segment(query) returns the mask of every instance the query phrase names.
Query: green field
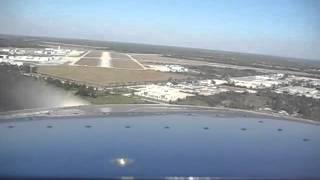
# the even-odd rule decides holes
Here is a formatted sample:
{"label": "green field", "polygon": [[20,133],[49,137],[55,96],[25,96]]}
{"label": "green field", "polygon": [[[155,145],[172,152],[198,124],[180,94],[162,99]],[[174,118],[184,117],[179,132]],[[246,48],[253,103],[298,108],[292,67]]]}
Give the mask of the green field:
{"label": "green field", "polygon": [[89,97],[85,97],[81,96],[83,99],[91,103],[92,104],[98,105],[105,104],[152,104],[152,103],[141,99],[137,97],[130,97],[119,95],[107,95],[107,96]]}
{"label": "green field", "polygon": [[165,81],[169,79],[185,79],[188,77],[183,75],[175,73],[171,73],[159,72],[151,70],[128,70],[124,69],[104,68],[99,67],[79,66],[65,66],[39,66],[37,72],[40,74],[46,75],[57,78],[76,81],[81,83],[85,83],[99,85],[109,85],[113,83],[141,82],[160,81]]}

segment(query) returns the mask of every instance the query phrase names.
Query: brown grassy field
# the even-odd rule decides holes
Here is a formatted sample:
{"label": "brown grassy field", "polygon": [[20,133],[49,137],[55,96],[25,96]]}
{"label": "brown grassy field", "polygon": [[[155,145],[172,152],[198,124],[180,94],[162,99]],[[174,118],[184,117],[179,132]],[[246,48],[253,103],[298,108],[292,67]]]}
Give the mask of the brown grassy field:
{"label": "brown grassy field", "polygon": [[111,66],[116,68],[120,68],[135,69],[143,69],[142,67],[133,61],[129,59],[112,59],[111,62]]}
{"label": "brown grassy field", "polygon": [[100,58],[102,53],[102,51],[98,51],[94,50],[96,51],[92,51],[85,56],[86,57],[95,57]]}
{"label": "brown grassy field", "polygon": [[164,63],[173,64],[178,63],[178,64],[182,63],[183,64],[189,64],[190,62],[195,63],[199,63],[199,61],[188,60],[186,59],[182,59],[167,57],[162,57],[161,55],[157,54],[130,54],[135,58],[139,61],[139,62],[143,64],[144,63]]}
{"label": "brown grassy field", "polygon": [[111,58],[112,56],[111,65],[112,67],[119,68],[136,69],[143,69],[140,65],[133,61],[126,55],[125,54],[112,52],[111,54],[110,52]]}
{"label": "brown grassy field", "polygon": [[65,79],[91,84],[102,85],[109,85],[113,83],[139,82],[152,81],[162,81],[170,79],[168,78],[179,79],[183,79],[188,77],[181,75],[173,73],[167,73],[159,72],[151,70],[133,70],[119,69],[109,68],[78,66],[61,66],[39,66],[37,72],[41,74],[60,78]]}
{"label": "brown grassy field", "polygon": [[110,52],[110,54],[113,60],[114,59],[125,59],[130,60],[130,58],[126,55],[122,53],[114,52]]}
{"label": "brown grassy field", "polygon": [[85,58],[87,57],[83,58],[76,62],[77,65],[81,65],[94,66],[99,66],[100,64],[100,59],[96,58]]}

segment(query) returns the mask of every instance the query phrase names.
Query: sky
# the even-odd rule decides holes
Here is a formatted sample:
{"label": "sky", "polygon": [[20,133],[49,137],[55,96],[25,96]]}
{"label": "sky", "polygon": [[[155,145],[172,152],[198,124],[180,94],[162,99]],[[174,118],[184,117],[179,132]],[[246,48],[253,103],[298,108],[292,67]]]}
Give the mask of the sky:
{"label": "sky", "polygon": [[0,0],[0,34],[9,34],[74,38],[152,44],[189,47],[273,55],[280,56],[315,59],[320,60],[320,0],[314,0],[75,0]]}

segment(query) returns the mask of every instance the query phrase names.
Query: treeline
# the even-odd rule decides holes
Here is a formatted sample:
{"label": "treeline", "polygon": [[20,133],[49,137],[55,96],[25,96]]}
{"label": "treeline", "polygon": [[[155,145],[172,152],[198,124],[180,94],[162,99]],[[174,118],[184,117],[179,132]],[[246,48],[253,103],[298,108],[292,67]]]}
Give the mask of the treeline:
{"label": "treeline", "polygon": [[225,64],[244,66],[248,66],[252,67],[268,69],[275,70],[275,69],[280,70],[287,70],[299,72],[305,72],[310,73],[310,69],[314,73],[319,74],[319,70],[320,66],[319,63],[303,59],[295,59],[282,57],[278,57],[261,55],[248,54],[238,53],[229,53],[215,51],[217,52],[208,56],[194,55],[194,53],[191,55],[173,55],[175,54],[167,55],[162,55],[165,57],[175,58],[182,59],[197,60],[207,62],[213,62]]}
{"label": "treeline", "polygon": [[247,70],[242,70],[230,68],[222,68],[207,66],[191,66],[189,67],[192,71],[193,70],[200,72],[199,76],[210,79],[211,78],[226,79],[230,77],[236,77],[249,76],[260,75],[265,74],[254,70],[250,70],[246,69]]}
{"label": "treeline", "polygon": [[115,87],[111,89],[112,88],[100,88],[100,89],[96,87],[84,85],[85,84],[80,84],[70,81],[62,81],[58,79],[50,78],[52,77],[48,77],[44,80],[46,80],[46,82],[53,85],[64,89],[70,91],[74,91],[76,95],[95,98],[99,96],[115,95],[119,95],[124,94],[133,93],[133,91],[124,87]]}
{"label": "treeline", "polygon": [[320,120],[320,100],[311,98],[304,96],[298,96],[287,94],[279,94],[272,91],[268,89],[264,90],[261,90],[254,94],[252,93],[248,93],[226,92],[210,96],[201,96],[201,95],[189,97],[183,100],[179,100],[174,103],[181,104],[202,105],[206,106],[219,107],[219,106],[233,108],[252,110],[259,110],[269,108],[273,111],[277,112],[281,111],[285,111],[291,115],[308,119],[316,120]]}
{"label": "treeline", "polygon": [[18,73],[32,73],[36,72],[37,68],[37,67],[27,64],[25,64],[21,66],[14,65],[9,63],[3,62],[0,63],[1,70],[5,70]]}
{"label": "treeline", "polygon": [[[106,94],[109,92],[105,91],[98,91],[96,88],[84,85],[78,84],[74,82],[67,81],[63,81],[55,78],[47,77],[48,78],[43,78],[47,83],[62,88],[66,90],[70,90],[75,91],[76,96],[77,95],[84,96],[97,97],[97,96],[102,94],[102,93]],[[36,67],[28,65],[19,66],[13,65],[6,63],[0,63],[0,71],[3,72],[10,72],[10,74],[9,78],[13,78],[13,79],[18,77],[20,78],[22,77],[22,73],[33,73],[33,71],[36,71]],[[39,75],[34,77],[39,78]]]}
{"label": "treeline", "polygon": [[69,91],[75,91],[75,94],[81,96],[96,97],[101,94],[96,88],[89,86],[87,86],[82,84],[78,84],[74,82],[64,81],[58,79],[50,78],[52,77],[48,77],[45,79],[47,83],[54,85],[54,86],[62,88]]}

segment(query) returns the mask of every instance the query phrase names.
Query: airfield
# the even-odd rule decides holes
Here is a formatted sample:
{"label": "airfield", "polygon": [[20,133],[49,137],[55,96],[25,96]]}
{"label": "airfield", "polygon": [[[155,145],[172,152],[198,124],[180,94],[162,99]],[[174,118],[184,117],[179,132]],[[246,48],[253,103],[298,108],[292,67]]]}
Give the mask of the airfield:
{"label": "airfield", "polygon": [[143,82],[154,81],[166,81],[170,78],[177,79],[181,79],[185,78],[185,76],[172,73],[168,73],[160,72],[152,70],[133,70],[127,69],[109,68],[105,68],[90,66],[70,66],[65,65],[61,66],[39,66],[38,73],[66,80],[71,80],[86,84],[98,85],[105,86],[110,85],[116,83]]}
{"label": "airfield", "polygon": [[150,102],[157,103],[167,103],[238,108],[281,115],[315,120],[319,120],[320,78],[320,66],[312,61],[291,59],[280,57],[236,53],[174,47],[165,47],[148,45],[80,40],[49,40],[24,40],[14,45],[3,42],[0,51],[0,62],[6,68],[15,68],[7,65],[13,65],[26,76],[32,76],[36,79],[44,80],[57,86],[71,89],[80,94],[94,104],[111,103],[115,102],[138,103]]}
{"label": "airfield", "polygon": [[175,73],[155,71],[146,67],[135,58],[129,54],[121,53],[117,52],[113,52],[98,50],[90,50],[82,52],[78,57],[65,57],[64,63],[60,65],[51,65],[43,64],[38,66],[37,72],[40,74],[62,79],[63,80],[69,80],[79,82],[86,84],[92,84],[102,86],[106,86],[111,84],[122,83],[133,83],[157,81],[166,81],[169,79],[184,79],[188,77],[186,76]]}

